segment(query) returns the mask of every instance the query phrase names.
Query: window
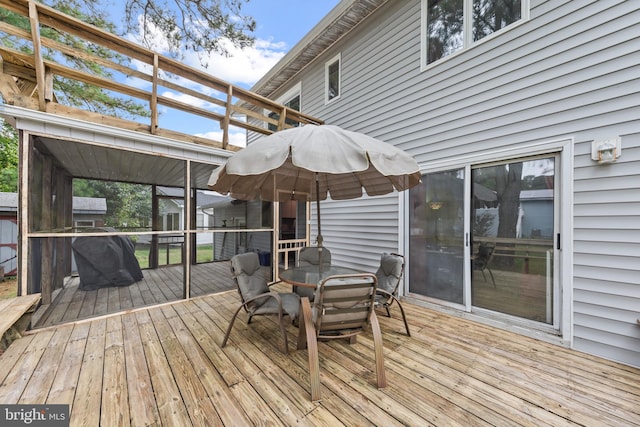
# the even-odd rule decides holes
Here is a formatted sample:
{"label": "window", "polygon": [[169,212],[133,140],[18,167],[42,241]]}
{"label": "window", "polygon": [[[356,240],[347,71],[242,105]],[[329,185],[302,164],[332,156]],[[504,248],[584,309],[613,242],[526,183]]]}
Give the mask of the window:
{"label": "window", "polygon": [[[302,85],[298,84],[290,90],[283,96],[276,101],[293,110],[300,111],[301,105],[301,86]],[[292,126],[299,126],[298,122],[290,119],[286,119],[285,123]],[[271,112],[268,116],[273,119],[279,120],[279,114],[275,112]],[[269,123],[268,125],[268,129],[274,132],[277,131],[277,126],[273,124]]]}
{"label": "window", "polygon": [[167,231],[174,230],[181,230],[182,228],[180,222],[180,214],[178,213],[167,213],[165,217],[166,221],[164,229]]}
{"label": "window", "polygon": [[78,228],[91,228],[95,227],[95,221],[91,220],[76,220],[75,223],[75,227]]}
{"label": "window", "polygon": [[325,64],[325,102],[329,102],[339,97],[340,95],[340,86],[341,68],[340,70],[341,55],[339,54],[333,58]]}
{"label": "window", "polygon": [[528,11],[528,0],[422,0],[423,28],[423,40],[425,63],[429,64],[470,46],[474,43],[522,19]]}

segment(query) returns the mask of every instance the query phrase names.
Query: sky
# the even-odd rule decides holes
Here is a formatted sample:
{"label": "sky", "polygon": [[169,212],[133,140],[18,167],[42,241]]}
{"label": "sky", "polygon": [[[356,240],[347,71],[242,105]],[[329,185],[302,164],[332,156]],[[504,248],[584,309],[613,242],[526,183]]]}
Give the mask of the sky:
{"label": "sky", "polygon": [[[251,0],[243,5],[243,11],[254,18],[257,24],[254,34],[256,42],[253,47],[242,50],[230,49],[232,57],[223,57],[217,54],[206,59],[209,65],[205,71],[220,79],[244,88],[249,88],[263,76],[325,16],[338,4],[341,0],[314,0],[310,1],[292,0]],[[220,141],[222,139],[220,130],[211,128],[211,121],[190,116],[188,121],[189,131],[178,128],[184,124],[186,119],[173,112],[164,114],[160,111],[160,126]],[[188,53],[184,59],[184,63],[197,68],[202,68],[200,59],[196,53]],[[231,135],[231,144],[243,146],[245,141],[245,132],[238,132]],[[162,52],[162,40],[154,50]],[[199,102],[193,98],[185,102]],[[128,37],[135,41],[135,34]],[[115,0],[117,4],[123,0]],[[164,96],[172,96],[169,92]]]}
{"label": "sky", "polygon": [[[209,71],[217,77],[229,82],[248,88],[258,81],[262,76],[318,23],[334,6],[338,4],[340,0],[316,0],[303,2],[299,0],[251,0],[243,6],[243,12],[254,17],[257,24],[254,34],[256,41],[255,46],[243,50],[231,48],[232,58],[215,55],[208,58],[209,66]],[[200,58],[195,54],[186,55],[185,61],[190,65],[200,68]],[[162,51],[161,44],[156,50]]]}

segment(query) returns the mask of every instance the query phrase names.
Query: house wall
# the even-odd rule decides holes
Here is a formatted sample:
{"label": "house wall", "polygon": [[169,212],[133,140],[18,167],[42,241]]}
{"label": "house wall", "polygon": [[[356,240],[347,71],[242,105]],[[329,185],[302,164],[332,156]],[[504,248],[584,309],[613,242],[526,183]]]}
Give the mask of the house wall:
{"label": "house wall", "polygon": [[4,275],[15,275],[17,272],[17,218],[15,212],[4,213],[0,212],[0,266],[4,268]]}
{"label": "house wall", "polygon": [[[563,252],[569,261],[562,286],[569,298],[564,319],[570,328],[564,332],[574,348],[634,365],[640,364],[640,278],[640,151],[640,2],[604,0],[532,0],[529,19],[422,70],[420,63],[420,0],[389,2],[321,56],[290,83],[302,85],[301,110],[345,128],[378,137],[413,154],[425,172],[440,169],[474,158],[481,161],[519,155],[545,141],[568,140],[569,148],[564,152],[563,191],[561,198],[565,228],[574,240],[564,240]],[[322,228],[326,243],[338,263],[373,268],[380,252],[400,247],[402,236],[398,194],[382,197],[342,202],[322,202]],[[591,160],[591,141],[621,135],[623,155],[614,165],[602,166]],[[341,52],[342,82],[340,99],[324,105],[324,63]]]}

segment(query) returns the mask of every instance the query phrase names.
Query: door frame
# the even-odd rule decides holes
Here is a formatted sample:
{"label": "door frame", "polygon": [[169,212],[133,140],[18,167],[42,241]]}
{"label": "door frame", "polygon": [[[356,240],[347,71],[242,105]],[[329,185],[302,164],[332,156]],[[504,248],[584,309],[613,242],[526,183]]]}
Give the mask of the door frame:
{"label": "door frame", "polygon": [[[436,303],[431,299],[416,298],[413,294],[409,296],[409,270],[410,256],[407,256],[406,279],[402,291],[412,302],[452,314],[472,318],[476,321],[530,336],[565,345],[571,345],[573,341],[573,214],[574,137],[525,143],[518,146],[484,151],[466,155],[431,161],[420,165],[421,174],[464,168],[466,177],[470,177],[471,165],[476,165],[544,155],[557,155],[555,196],[558,202],[556,208],[559,213],[556,217],[560,246],[553,251],[557,254],[554,273],[557,278],[559,295],[554,319],[558,320],[557,326],[534,324],[529,321],[523,322],[514,317],[493,315],[471,308],[471,280],[470,257],[466,250],[463,275],[465,299],[463,305]],[[399,230],[399,241],[403,242],[404,253],[409,254],[409,197],[404,197],[402,216],[402,226]],[[470,236],[470,204],[465,202],[465,236]],[[465,179],[464,198],[469,201],[471,189],[470,179]]]}

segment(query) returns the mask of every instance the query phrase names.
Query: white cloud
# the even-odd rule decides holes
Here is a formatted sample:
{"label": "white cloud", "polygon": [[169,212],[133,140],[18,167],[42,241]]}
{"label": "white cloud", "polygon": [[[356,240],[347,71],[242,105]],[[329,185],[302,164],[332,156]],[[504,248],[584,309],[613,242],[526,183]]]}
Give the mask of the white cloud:
{"label": "white cloud", "polygon": [[[227,57],[216,53],[207,55],[190,51],[184,53],[184,57],[180,61],[184,64],[200,70],[212,76],[238,86],[248,88],[254,84],[276,64],[286,53],[288,47],[285,42],[275,42],[271,40],[257,39],[253,46],[243,49],[235,48],[228,39],[221,41],[231,56]],[[222,113],[224,109],[217,105],[195,97],[166,88],[160,88],[160,92],[163,97],[177,100],[199,108]],[[161,78],[169,80],[178,85],[221,100],[226,100],[226,94],[217,91],[210,87],[205,86],[175,75],[169,76],[161,74]],[[183,113],[160,107],[161,116],[159,120],[168,128],[184,128],[184,122],[180,122]],[[167,54],[169,44],[159,31],[152,30],[147,39],[153,40],[153,50],[161,54]],[[147,81],[133,77],[123,76],[128,84],[147,91],[151,91],[151,83]],[[231,131],[229,136],[231,144],[242,147],[246,146],[246,132],[237,132]],[[148,75],[152,75],[152,66],[132,58],[131,67]],[[211,131],[196,135],[218,141],[222,141],[222,131]],[[142,20],[137,34],[129,34],[126,38],[139,44],[142,36]],[[186,133],[194,133],[200,125],[190,122],[191,130]],[[208,64],[208,68],[203,67],[202,63]],[[206,128],[211,129],[207,124]]]}
{"label": "white cloud", "polygon": [[[246,147],[246,132],[229,132],[229,144],[241,147]],[[212,132],[201,133],[194,135],[196,136],[205,138],[210,139],[216,141],[222,141],[223,137],[222,131],[210,131]]]}
{"label": "white cloud", "polygon": [[160,95],[166,98],[174,100],[189,105],[193,107],[204,109],[222,114],[224,114],[225,110],[224,107],[187,94],[182,94],[174,92],[169,91],[165,91]]}
{"label": "white cloud", "polygon": [[[216,77],[234,84],[250,86],[255,83],[264,75],[285,55],[286,44],[281,42],[276,42],[265,40],[257,40],[253,46],[243,49],[233,47],[230,42],[225,40],[223,43],[231,56],[225,57],[215,53],[204,59],[204,62],[208,64],[207,72]],[[190,53],[185,59],[186,63],[194,67],[201,68],[200,63],[200,59],[196,53]]]}
{"label": "white cloud", "polygon": [[[242,49],[233,46],[229,40],[222,39],[221,43],[229,53],[229,57],[214,53],[208,55],[191,51],[184,52],[184,57],[181,61],[190,66],[204,71],[215,77],[236,85],[250,87],[272,68],[286,53],[288,46],[283,42],[277,42],[270,40],[257,39],[253,46]],[[152,50],[162,53],[167,53],[169,44],[166,39],[157,29],[152,27],[146,39],[152,41]],[[135,34],[129,34],[128,39],[139,43],[143,36],[142,20],[139,19],[139,32]],[[150,65],[133,61],[134,65],[141,71],[149,73]],[[202,67],[203,63],[208,64],[208,68]]]}

